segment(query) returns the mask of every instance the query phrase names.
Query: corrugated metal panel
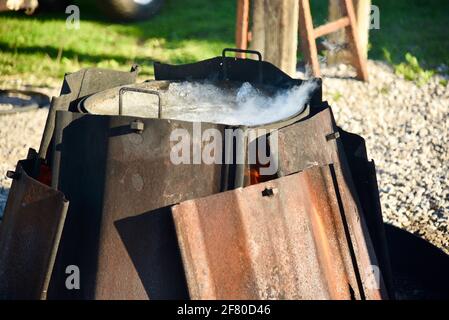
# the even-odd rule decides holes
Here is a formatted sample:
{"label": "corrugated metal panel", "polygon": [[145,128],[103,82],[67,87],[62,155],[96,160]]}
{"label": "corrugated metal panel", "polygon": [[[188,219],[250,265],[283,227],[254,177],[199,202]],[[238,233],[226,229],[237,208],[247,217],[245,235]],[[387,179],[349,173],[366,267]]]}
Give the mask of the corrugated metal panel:
{"label": "corrugated metal panel", "polygon": [[328,135],[338,131],[337,127],[333,123],[332,114],[330,108],[326,109],[314,115],[308,119],[280,129],[278,135],[279,168],[278,175],[283,176],[288,175],[305,169],[314,166],[326,165],[334,162],[337,159],[332,155],[336,152],[335,143],[336,140],[327,140],[326,138]]}
{"label": "corrugated metal panel", "polygon": [[389,297],[394,299],[394,292],[391,266],[386,235],[385,226],[382,218],[382,214],[375,168],[374,161],[368,161],[368,157],[364,139],[357,135],[340,130],[341,136],[340,140],[343,144],[345,153],[354,183],[363,211],[365,220],[379,264],[379,268],[382,272],[382,274]]}
{"label": "corrugated metal panel", "polygon": [[[167,220],[170,216],[165,207],[189,199],[210,195],[221,191],[222,166],[218,164],[173,164],[169,157],[173,143],[169,138],[174,129],[184,129],[194,138],[192,123],[188,122],[153,119],[139,119],[144,126],[143,132],[137,133],[129,126],[137,119],[130,117],[83,115],[58,110],[56,123],[55,154],[53,180],[59,181],[59,188],[71,202],[50,287],[49,298],[86,299],[132,299],[183,298],[186,291],[184,277],[175,238],[173,223]],[[76,264],[83,273],[81,280],[81,290],[65,290],[65,268],[68,264]],[[225,126],[212,124],[202,124],[201,131],[214,128],[222,132]],[[166,265],[165,270],[156,271],[155,265]],[[155,230],[159,230],[160,238],[156,237]],[[154,286],[157,281],[160,285]]]}
{"label": "corrugated metal panel", "polygon": [[65,220],[68,204],[65,200],[63,194],[29,177],[23,168],[23,164],[31,164],[31,160],[18,162],[15,176],[6,207],[0,235],[0,299],[36,299],[45,298],[49,280],[59,242],[60,233]]}
{"label": "corrugated metal panel", "polygon": [[52,99],[51,104],[44,131],[39,150],[39,157],[46,158],[47,153],[53,133],[55,125],[56,110],[68,110],[73,101],[88,95],[117,86],[135,83],[139,70],[138,65],[133,65],[130,72],[117,71],[97,68],[91,68],[83,69],[73,73],[65,74],[60,96]]}
{"label": "corrugated metal panel", "polygon": [[341,299],[362,298],[366,293],[357,279],[362,276],[353,260],[366,253],[367,247],[358,246],[355,257],[351,257],[351,240],[345,231],[347,226],[341,207],[341,199],[332,166],[310,168],[305,171],[268,182],[199,199],[183,202],[172,209],[191,299]]}
{"label": "corrugated metal panel", "polygon": [[[347,231],[353,244],[353,251],[358,254],[357,265],[361,275],[360,281],[367,299],[375,299],[387,296],[383,277],[380,273],[380,289],[376,288],[370,285],[372,281],[369,274],[374,266],[378,267],[379,263],[373,246],[366,222],[365,214],[360,203],[358,193],[354,184],[350,168],[341,142],[339,129],[336,125],[331,109],[328,107],[305,120],[279,130],[279,173],[281,177],[303,170],[312,166],[333,164],[340,198],[343,216],[347,222]],[[381,273],[386,271],[380,269]],[[367,248],[362,250],[359,248]]]}

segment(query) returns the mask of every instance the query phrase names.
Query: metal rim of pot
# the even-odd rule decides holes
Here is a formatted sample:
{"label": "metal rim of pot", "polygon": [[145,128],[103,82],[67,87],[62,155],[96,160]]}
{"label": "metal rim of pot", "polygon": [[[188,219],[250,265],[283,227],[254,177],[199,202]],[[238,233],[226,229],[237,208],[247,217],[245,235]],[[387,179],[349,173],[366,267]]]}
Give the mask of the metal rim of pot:
{"label": "metal rim of pot", "polygon": [[[219,122],[216,124],[221,124],[233,127],[238,127],[250,129],[264,128],[267,129],[278,129],[298,121],[308,115],[310,110],[309,101],[302,106],[298,106],[298,111],[289,116],[272,122],[263,123],[252,125],[233,125],[223,122]],[[177,119],[167,118],[162,117],[163,107],[161,103],[161,97],[158,90],[148,90],[148,89],[131,86],[123,86],[109,89],[110,90],[118,90],[118,97],[119,103],[118,114],[113,114],[117,116],[122,116],[123,114],[122,110],[123,98],[122,96],[124,92],[130,91],[156,95],[158,98],[158,115],[157,119],[171,120],[175,120]],[[77,104],[77,110],[82,113],[97,114],[85,105],[86,101],[98,94],[99,93],[89,95],[79,100]],[[155,118],[153,117],[147,117],[137,116],[144,118]],[[211,123],[207,121],[202,121],[205,123]],[[183,122],[188,120],[179,120]],[[151,82],[153,81],[147,81],[144,83]],[[170,81],[173,82],[181,82],[179,81]]]}

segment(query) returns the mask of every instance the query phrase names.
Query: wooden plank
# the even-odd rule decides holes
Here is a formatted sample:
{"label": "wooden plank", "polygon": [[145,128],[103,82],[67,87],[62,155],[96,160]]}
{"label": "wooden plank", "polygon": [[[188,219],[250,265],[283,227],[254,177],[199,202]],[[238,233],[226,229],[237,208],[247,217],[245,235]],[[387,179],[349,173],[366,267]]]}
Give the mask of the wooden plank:
{"label": "wooden plank", "polygon": [[259,51],[262,55],[262,57],[265,57],[265,14],[266,16],[265,7],[264,0],[251,0],[251,8],[252,12],[251,17],[251,34],[250,49]]}
{"label": "wooden plank", "polygon": [[[248,32],[249,10],[249,0],[238,0],[237,4],[236,39],[236,48],[243,49],[247,50],[248,38]],[[245,53],[237,53],[236,56],[240,58],[245,58]]]}
{"label": "wooden plank", "polygon": [[347,29],[348,38],[354,52],[354,66],[357,71],[357,79],[364,81],[368,81],[369,80],[366,61],[361,44],[359,39],[357,30],[358,30],[356,17],[353,5],[352,0],[341,0],[344,1],[344,9],[346,14],[350,21],[350,25]]}
{"label": "wooden plank", "polygon": [[363,59],[367,59],[368,54],[369,32],[370,26],[371,0],[355,0],[354,2],[355,6],[354,10],[356,15],[357,23],[357,32],[361,48]]}
{"label": "wooden plank", "polygon": [[350,21],[348,17],[344,17],[326,24],[318,27],[314,29],[314,37],[317,38],[321,37],[328,34],[335,32],[350,25]]}
{"label": "wooden plank", "polygon": [[270,62],[289,75],[295,78],[297,60],[298,22],[298,4],[297,0],[286,0],[282,1],[274,0],[254,0],[253,5],[252,18],[253,26],[251,47],[263,54],[264,60]]}
{"label": "wooden plank", "polygon": [[[345,44],[347,43],[346,29],[342,29],[326,36],[328,42],[335,45],[335,49],[329,49],[326,53],[327,64],[332,65],[342,63],[348,63],[352,64],[353,55],[350,49],[345,48]],[[343,17],[342,2],[339,0],[329,0],[328,15],[328,20],[331,21],[337,20]]]}
{"label": "wooden plank", "polygon": [[[362,54],[362,57],[365,61],[368,57],[368,46],[370,22],[371,0],[352,0],[357,22],[357,29],[356,31],[358,36]],[[352,49],[350,48],[343,48],[343,45],[349,41],[346,29],[343,29],[328,36],[328,41],[342,48],[338,50],[329,50],[326,56],[329,64],[347,63],[354,64],[355,57]],[[340,18],[345,15],[345,11],[340,0],[329,0],[329,20],[332,21]]]}
{"label": "wooden plank", "polygon": [[318,58],[318,54],[314,34],[314,29],[309,0],[299,0],[299,30],[301,39],[300,43],[305,60],[311,71],[314,77],[320,77],[320,70]]}

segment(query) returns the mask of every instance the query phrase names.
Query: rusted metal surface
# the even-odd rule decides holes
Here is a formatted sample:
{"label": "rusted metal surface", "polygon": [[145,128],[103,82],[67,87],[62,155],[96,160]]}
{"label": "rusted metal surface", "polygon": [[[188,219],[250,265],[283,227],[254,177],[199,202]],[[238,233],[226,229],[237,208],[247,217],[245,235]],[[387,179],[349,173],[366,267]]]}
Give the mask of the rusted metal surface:
{"label": "rusted metal surface", "polygon": [[47,288],[59,242],[61,232],[64,222],[68,204],[61,192],[54,190],[30,177],[24,169],[24,166],[31,167],[31,160],[18,162],[7,204],[0,234],[0,299],[40,299],[46,297]]}
{"label": "rusted metal surface", "polygon": [[394,294],[393,279],[386,235],[385,225],[383,221],[374,161],[368,159],[365,141],[361,136],[340,130],[342,143],[354,183],[364,215],[365,220],[379,264],[380,269],[382,273],[387,291],[390,299],[394,299]]}
{"label": "rusted metal surface", "polygon": [[[135,117],[85,115],[62,111],[57,111],[53,168],[54,186],[61,190],[71,202],[51,285],[49,298],[120,299],[183,298],[182,286],[184,274],[176,264],[176,242],[169,238],[162,240],[146,234],[158,229],[169,234],[170,222],[163,219],[160,209],[183,201],[220,192],[222,187],[222,164],[174,164],[170,159],[172,148],[178,141],[169,141],[174,129],[184,129],[192,138],[188,146],[193,150],[193,138],[208,129],[214,128],[223,133],[224,126],[202,123],[200,132],[193,134],[193,124],[189,122],[140,118],[144,129],[138,133],[130,127]],[[81,290],[68,291],[65,287],[65,267],[69,264],[77,264],[84,275],[81,279]],[[155,264],[163,265],[165,261],[172,261],[161,273],[150,272]],[[150,286],[157,281],[164,284],[165,288]],[[148,247],[155,249],[159,255],[151,255]],[[142,221],[142,223],[124,223],[128,221]],[[165,251],[156,250],[165,246]],[[137,240],[142,234],[142,242]],[[159,214],[162,220],[155,219]],[[178,283],[171,283],[178,278]],[[120,225],[126,226],[120,230]]]}
{"label": "rusted metal surface", "polygon": [[[148,230],[169,228],[170,222],[148,218],[158,212],[162,216],[158,209],[186,200],[213,194],[231,188],[241,180],[244,173],[239,171],[237,166],[196,164],[174,165],[169,158],[172,145],[168,138],[175,129],[186,129],[193,138],[192,123],[172,120],[139,119],[139,132],[133,129],[136,117],[97,116],[64,111],[70,103],[69,111],[81,111],[72,108],[77,104],[77,98],[96,90],[98,85],[92,88],[82,84],[78,76],[66,79],[66,85],[71,88],[61,98],[54,110],[57,119],[53,136],[53,146],[47,156],[52,165],[52,186],[64,192],[71,204],[50,288],[49,298],[75,298],[94,299],[123,298],[129,299],[184,298],[183,286],[185,282],[178,251],[172,244],[175,236],[167,236],[163,247],[172,248],[150,256],[143,251],[145,247],[158,248],[158,240],[153,237],[141,243],[132,237],[123,235],[117,227],[123,221],[151,220]],[[183,76],[193,79],[223,78],[225,73],[232,80],[241,78],[246,81],[253,76],[248,71],[256,67],[258,80],[262,69],[265,84],[290,86],[302,82],[292,79],[268,63],[244,60],[235,64],[234,59],[220,57],[190,66],[173,67],[163,66],[168,78],[173,77],[172,70],[181,81]],[[65,287],[65,266],[76,263],[85,274],[81,279],[81,290],[68,291]],[[202,123],[201,131],[216,127],[222,134],[225,126]],[[165,260],[168,267],[162,272],[150,272],[155,264],[163,265]],[[133,232],[126,228],[126,234],[137,235],[145,223],[132,225],[136,228]],[[164,288],[151,286],[160,279],[160,283],[168,281]],[[312,100],[321,101],[320,89],[315,92]],[[213,77],[216,68],[222,73],[220,77]],[[123,74],[125,82],[133,75]],[[101,76],[93,71],[92,80]],[[178,279],[178,283],[174,285],[172,279]],[[246,150],[234,150],[236,154]],[[212,60],[219,63],[210,65]],[[223,72],[225,62],[227,72]]]}
{"label": "rusted metal surface", "polygon": [[117,86],[135,83],[139,70],[138,65],[133,65],[130,72],[117,71],[97,68],[91,68],[83,69],[77,72],[71,73],[65,76],[61,91],[60,96],[52,99],[49,112],[39,150],[39,156],[43,159],[47,158],[47,153],[52,139],[55,126],[55,118],[57,110],[69,110],[75,102],[81,98],[97,92],[112,88]]}
{"label": "rusted metal surface", "polygon": [[279,167],[278,172],[280,176],[284,176],[315,166],[319,166],[329,164],[334,162],[336,153],[335,140],[329,140],[325,138],[339,130],[334,123],[330,107],[326,108],[307,119],[287,127],[279,129],[278,137]]}
{"label": "rusted metal surface", "polygon": [[356,254],[363,248],[367,248],[366,252],[361,251],[357,260],[357,265],[363,276],[361,280],[367,298],[375,299],[387,296],[383,276],[380,277],[380,289],[368,287],[369,270],[374,266],[380,266],[373,246],[366,222],[365,216],[353,180],[351,170],[348,164],[340,136],[339,129],[336,125],[331,110],[328,106],[308,119],[279,130],[279,176],[285,176],[315,166],[333,164],[335,169],[335,178],[338,183],[341,200],[342,211],[348,224],[348,232],[354,245],[353,249]]}
{"label": "rusted metal surface", "polygon": [[[276,175],[263,178],[257,177],[257,165],[204,164],[197,144],[205,130],[216,129],[225,137],[224,129],[253,129],[248,127],[237,128],[219,124],[202,123],[198,131],[191,122],[145,117],[83,114],[83,98],[103,90],[103,97],[112,90],[134,82],[138,68],[133,68],[130,73],[93,69],[85,70],[66,76],[60,97],[53,100],[39,154],[40,159],[27,162],[28,174],[19,166],[12,189],[0,235],[0,294],[6,297],[44,298],[48,286],[48,299],[171,299],[190,298],[258,299],[377,299],[386,297],[381,277],[381,289],[373,289],[366,272],[371,264],[377,265],[377,260],[338,130],[329,107],[321,102],[321,85],[316,89],[304,111],[290,119],[262,126],[279,132],[279,180]],[[291,78],[267,62],[230,58],[223,56],[184,66],[155,65],[156,78],[169,81],[185,80],[250,81],[285,89],[303,82]],[[180,139],[171,140],[171,135],[180,128],[190,139],[188,164],[175,165],[171,158],[173,147]],[[240,136],[233,138],[243,143],[228,147],[223,143],[222,158],[232,151],[234,160],[246,152],[252,141]],[[67,265],[77,265],[81,273],[79,290],[66,290]],[[59,238],[67,207],[63,193],[70,203],[60,242]],[[376,198],[368,192],[362,196],[377,205]],[[251,183],[264,182],[246,188],[222,192]],[[52,189],[34,180],[30,176],[51,183]],[[33,271],[21,276],[32,267]]]}
{"label": "rusted metal surface", "polygon": [[[361,275],[351,256],[349,245],[351,241],[344,230],[348,227],[340,206],[341,199],[336,183],[332,166],[310,168],[306,171],[264,183],[199,199],[183,202],[172,209],[191,298],[199,299],[359,299],[367,294],[359,290],[366,290],[356,282]],[[356,259],[367,252],[367,248],[359,246],[355,255]]]}

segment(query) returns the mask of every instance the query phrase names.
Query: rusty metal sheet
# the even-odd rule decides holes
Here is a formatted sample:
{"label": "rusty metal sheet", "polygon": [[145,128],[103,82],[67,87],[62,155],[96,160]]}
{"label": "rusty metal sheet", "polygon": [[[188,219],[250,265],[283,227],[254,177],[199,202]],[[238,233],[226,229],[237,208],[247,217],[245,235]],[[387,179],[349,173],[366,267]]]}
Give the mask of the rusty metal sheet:
{"label": "rusty metal sheet", "polygon": [[[56,125],[52,180],[71,202],[49,291],[49,298],[102,299],[158,299],[185,298],[185,281],[172,221],[166,220],[163,208],[185,200],[209,195],[222,191],[222,164],[184,164],[176,165],[169,159],[173,144],[170,140],[171,133],[176,129],[184,129],[193,137],[193,124],[189,122],[140,118],[144,130],[138,133],[131,127],[136,117],[85,115],[58,110]],[[80,290],[65,290],[65,269],[68,264],[76,264],[82,273]],[[200,126],[202,131],[212,128],[223,131],[225,126],[204,123]],[[154,271],[155,265],[166,265],[165,270]],[[156,282],[164,285],[154,286]]]}
{"label": "rusty metal sheet", "polygon": [[6,207],[0,235],[0,299],[44,299],[46,295],[49,280],[59,242],[61,232],[64,222],[68,204],[63,194],[35,180],[28,175],[24,168],[32,166],[32,160],[26,160],[18,163]]}
{"label": "rusty metal sheet", "polygon": [[[360,274],[365,275],[361,280],[367,299],[375,299],[388,296],[383,275],[380,275],[380,288],[372,289],[365,278],[369,277],[368,273],[372,266],[380,266],[378,261],[367,226],[365,217],[348,163],[340,137],[340,131],[336,124],[330,107],[326,107],[305,120],[279,130],[279,176],[285,176],[315,166],[333,164],[335,171],[335,175],[341,200],[342,211],[347,222],[349,235],[354,246],[354,250],[358,255],[357,264],[359,270],[364,270]],[[359,248],[367,248],[367,250],[363,250]]]}
{"label": "rusty metal sheet", "polygon": [[364,139],[357,135],[340,130],[341,136],[341,140],[352,176],[363,211],[366,223],[379,264],[384,280],[387,291],[390,298],[394,298],[394,292],[392,271],[386,235],[386,229],[383,221],[374,161],[368,161],[368,157]]}
{"label": "rusty metal sheet", "polygon": [[279,129],[278,134],[279,169],[277,173],[281,176],[287,175],[315,166],[327,165],[334,162],[335,158],[333,156],[335,152],[335,139],[328,140],[330,135],[338,131],[334,123],[331,110],[330,108],[326,108],[307,119],[286,127]]}
{"label": "rusty metal sheet", "polygon": [[65,74],[60,96],[52,99],[48,116],[46,122],[43,135],[39,149],[39,154],[40,158],[47,158],[47,154],[53,135],[55,124],[56,110],[70,110],[72,104],[76,101],[81,98],[103,90],[109,89],[117,86],[135,83],[139,70],[138,65],[133,65],[130,72],[119,71],[97,68],[86,68],[73,73]]}
{"label": "rusty metal sheet", "polygon": [[354,260],[366,253],[367,248],[359,246],[356,252],[351,252],[352,241],[346,233],[347,225],[340,205],[341,199],[334,177],[333,165],[321,167],[314,167],[306,171],[263,183],[199,199],[187,201],[173,207],[172,211],[186,275],[190,296],[194,299],[359,299],[367,296],[360,282],[361,274]]}

